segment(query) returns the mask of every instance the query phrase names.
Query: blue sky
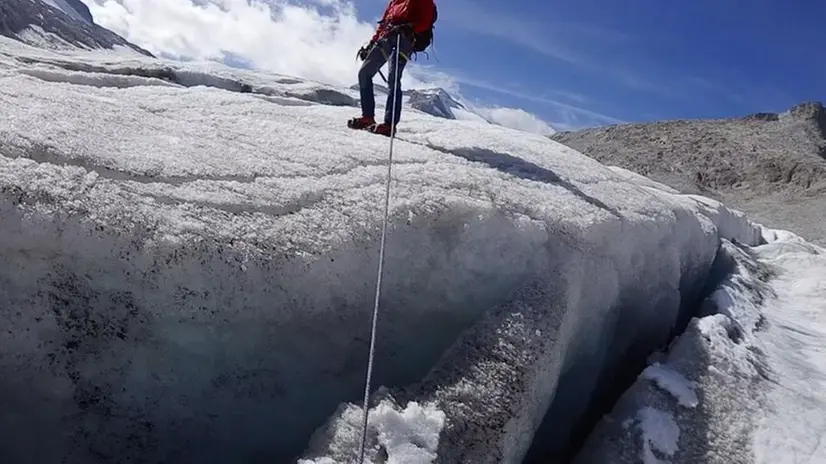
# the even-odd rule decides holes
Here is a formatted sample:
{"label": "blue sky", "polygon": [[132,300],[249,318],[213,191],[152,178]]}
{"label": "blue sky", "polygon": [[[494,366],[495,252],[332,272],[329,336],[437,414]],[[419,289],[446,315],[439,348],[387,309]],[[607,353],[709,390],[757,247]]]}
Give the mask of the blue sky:
{"label": "blue sky", "polygon": [[[819,0],[678,1],[646,0],[619,2],[612,0],[521,0],[515,3],[490,0],[441,0],[436,46],[439,62],[429,61],[436,68],[458,77],[464,96],[527,109],[550,121],[569,121],[575,125],[592,125],[616,121],[642,121],[655,119],[727,117],[760,111],[781,111],[804,100],[826,100],[826,2]],[[378,0],[361,0],[357,5],[366,19],[379,14],[385,2]]]}
{"label": "blue sky", "polygon": [[[475,104],[521,108],[542,118],[561,130],[614,123],[664,119],[728,117],[763,111],[779,112],[805,100],[826,100],[826,0],[699,0],[685,1],[637,0],[622,2],[614,0],[437,0],[439,11],[434,56],[421,58],[408,74],[450,88]],[[388,0],[256,0],[85,0],[97,22],[160,56],[192,59],[224,60],[228,57],[257,68],[348,86],[356,82],[355,52],[369,37]]]}

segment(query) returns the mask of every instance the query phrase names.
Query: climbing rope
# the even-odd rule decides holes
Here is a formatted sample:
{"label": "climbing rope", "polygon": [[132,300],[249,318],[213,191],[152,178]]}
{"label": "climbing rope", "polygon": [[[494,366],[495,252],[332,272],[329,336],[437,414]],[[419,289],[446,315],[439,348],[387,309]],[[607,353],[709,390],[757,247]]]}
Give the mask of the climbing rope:
{"label": "climbing rope", "polygon": [[[384,209],[384,213],[379,254],[379,258],[374,306],[372,317],[372,326],[364,393],[361,442],[359,463],[363,464],[365,455],[368,424],[368,404],[375,350],[378,311],[383,271],[384,254],[389,216],[389,207],[393,153],[393,143],[395,138],[396,120],[396,99],[394,94],[394,99],[392,105],[392,112],[391,129]],[[400,50],[400,34],[397,34],[395,65],[395,75],[398,76],[398,69]],[[400,92],[398,77],[394,83],[395,92]]]}

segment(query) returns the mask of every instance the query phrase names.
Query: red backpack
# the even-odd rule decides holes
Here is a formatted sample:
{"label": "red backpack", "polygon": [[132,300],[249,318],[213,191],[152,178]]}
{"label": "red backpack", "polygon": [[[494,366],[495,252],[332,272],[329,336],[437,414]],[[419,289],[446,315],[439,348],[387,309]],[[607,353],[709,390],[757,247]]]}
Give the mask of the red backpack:
{"label": "red backpack", "polygon": [[433,8],[433,14],[430,25],[428,28],[423,31],[419,32],[413,34],[413,52],[424,52],[428,46],[430,46],[433,40],[433,33],[435,24],[438,16],[436,5],[434,1]]}

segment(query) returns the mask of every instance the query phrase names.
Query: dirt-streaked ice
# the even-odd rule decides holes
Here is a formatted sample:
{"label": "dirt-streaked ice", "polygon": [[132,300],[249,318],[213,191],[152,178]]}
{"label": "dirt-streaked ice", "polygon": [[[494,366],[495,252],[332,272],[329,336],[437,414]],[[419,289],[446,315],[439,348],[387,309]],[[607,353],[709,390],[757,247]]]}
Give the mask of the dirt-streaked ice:
{"label": "dirt-streaked ice", "polygon": [[[162,64],[144,57],[47,53],[0,37],[0,286],[0,454],[13,462],[187,461],[192,462],[287,461],[348,462],[355,456],[381,224],[388,139],[347,129],[343,122],[355,113],[353,91],[292,78],[195,64]],[[797,410],[818,431],[819,382],[817,324],[800,329],[796,290],[764,272],[758,245],[775,236],[718,202],[678,193],[623,170],[607,167],[547,138],[475,121],[442,119],[406,110],[395,149],[390,221],[374,380],[374,394],[368,458],[404,462],[520,462],[547,413],[558,421],[541,445],[550,456],[563,451],[590,404],[625,363],[661,347],[691,315],[720,259],[720,244],[732,263],[746,263],[749,274],[735,272],[711,298],[708,317],[693,320],[662,364],[670,374],[645,383],[651,394],[626,414],[648,431],[635,455],[680,460],[693,436],[686,414],[705,414],[708,402],[729,413],[705,456],[758,437],[763,448],[817,456],[817,432],[786,438],[753,420],[761,404],[775,405],[768,418],[791,417]],[[809,393],[799,398],[751,381],[762,374]],[[742,343],[767,322],[776,348]],[[806,243],[794,242],[796,256],[819,270]],[[812,278],[806,288],[814,296],[822,282]],[[777,301],[777,315],[760,307]],[[810,366],[805,376],[791,366]]]}

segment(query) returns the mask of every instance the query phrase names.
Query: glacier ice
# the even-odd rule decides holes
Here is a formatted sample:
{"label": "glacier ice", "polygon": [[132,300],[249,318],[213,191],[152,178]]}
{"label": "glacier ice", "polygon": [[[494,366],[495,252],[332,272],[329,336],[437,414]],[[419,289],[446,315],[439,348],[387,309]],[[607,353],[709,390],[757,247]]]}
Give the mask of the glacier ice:
{"label": "glacier ice", "polygon": [[[5,334],[0,340],[0,452],[14,460],[89,462],[108,460],[284,460],[348,461],[355,449],[381,222],[388,140],[346,129],[351,92],[293,78],[193,64],[170,67],[145,58],[52,53],[0,40],[0,198],[0,317]],[[734,389],[720,392],[721,405],[751,405],[752,399],[732,396],[741,385],[720,372],[765,372],[773,351],[762,357],[731,338],[763,324],[756,307],[775,298],[795,298],[796,292],[766,289],[760,264],[750,264],[709,297],[706,317],[690,319],[723,248],[731,263],[753,263],[737,247],[772,246],[784,232],[767,230],[713,200],[677,193],[626,171],[605,166],[547,138],[473,120],[446,120],[411,111],[400,128],[392,180],[391,216],[381,311],[370,431],[371,459],[517,462],[530,451],[560,454],[610,380],[670,339],[682,324],[689,327],[668,354],[694,366],[706,352],[725,360],[710,365],[705,382],[670,358],[662,364],[691,382],[637,383],[626,399],[641,385],[665,397],[644,396],[646,409],[628,407],[621,423],[667,424],[647,441],[651,454],[680,456],[689,437],[678,415],[701,411],[716,381]],[[663,401],[695,403],[685,387],[691,384],[699,405],[674,412]],[[809,337],[777,339],[777,344],[812,343]],[[796,449],[814,444],[814,434]]]}

